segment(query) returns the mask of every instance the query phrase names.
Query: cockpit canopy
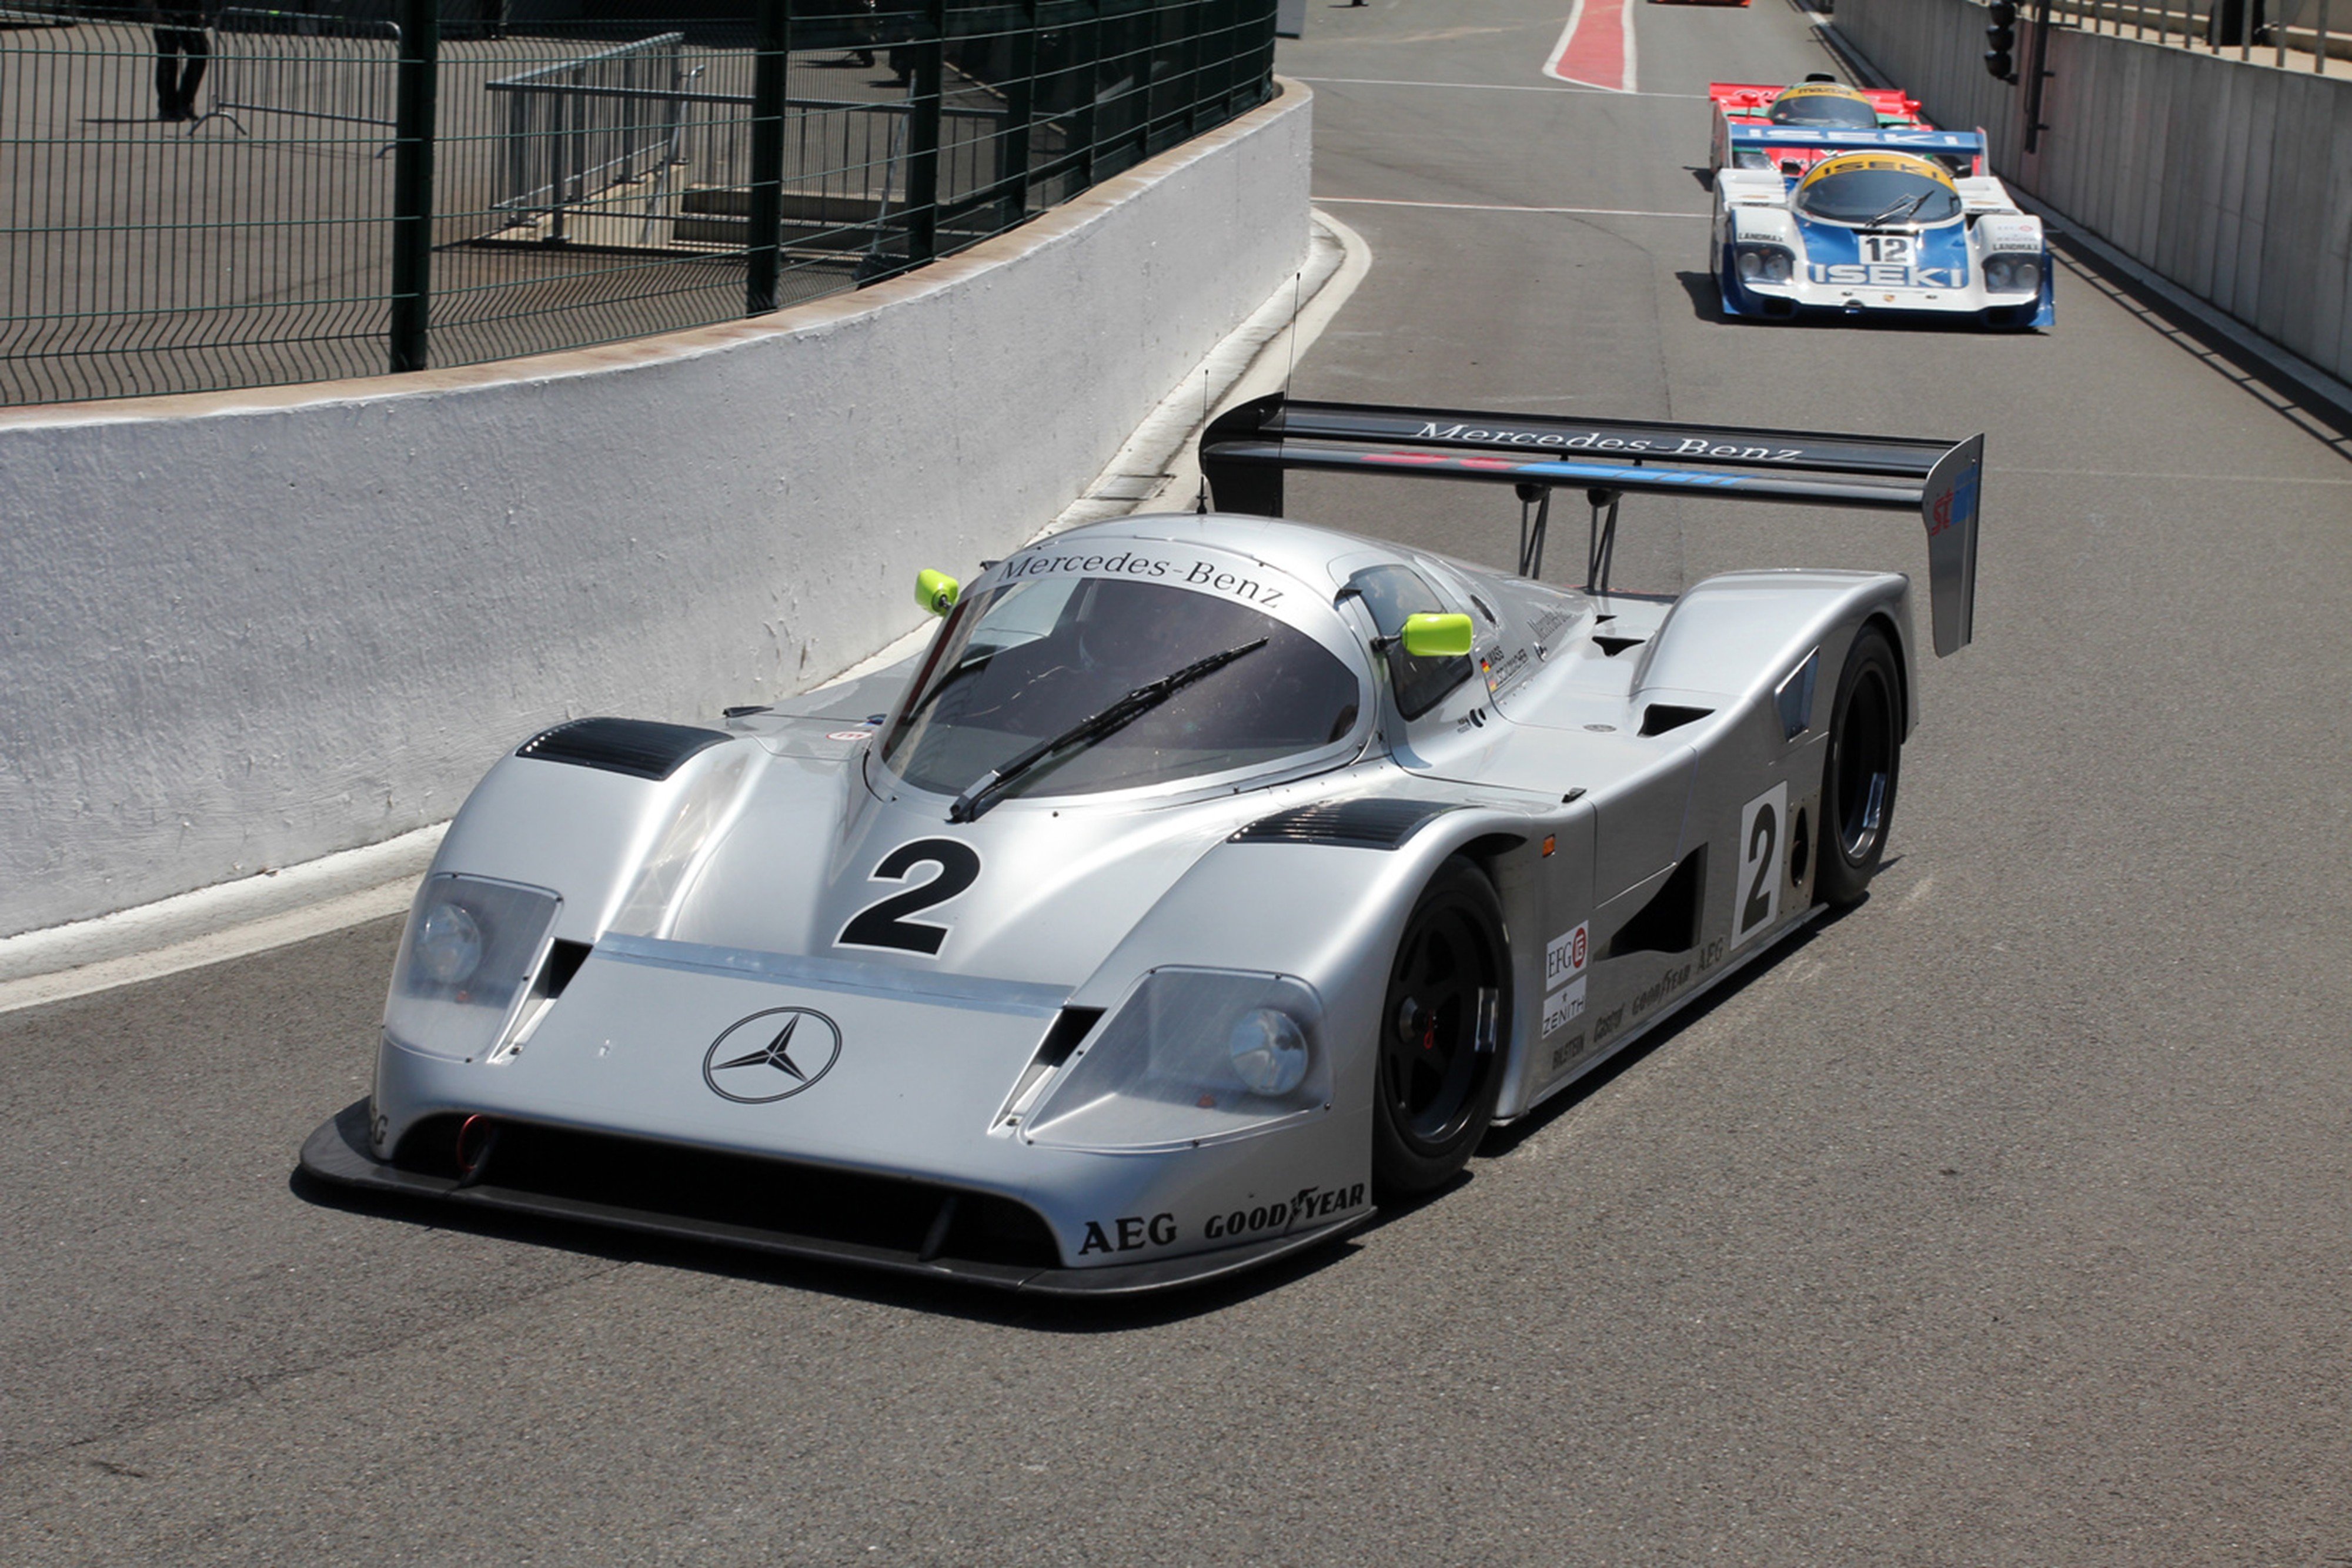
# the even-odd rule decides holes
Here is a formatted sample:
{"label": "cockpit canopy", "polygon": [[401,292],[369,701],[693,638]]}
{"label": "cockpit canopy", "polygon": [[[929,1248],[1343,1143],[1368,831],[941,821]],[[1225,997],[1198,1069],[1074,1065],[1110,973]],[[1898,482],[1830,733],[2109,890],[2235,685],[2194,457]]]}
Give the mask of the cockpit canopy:
{"label": "cockpit canopy", "polygon": [[1950,176],[1936,162],[1906,154],[1874,152],[1843,153],[1817,163],[1798,184],[1791,199],[1797,214],[1808,219],[1853,227],[1893,226],[1931,226],[1960,217],[1964,205]]}
{"label": "cockpit canopy", "polygon": [[1237,589],[1268,590],[1229,572],[1210,571],[1197,584],[1137,549],[1111,558],[1085,558],[1096,570],[1044,570],[1008,577],[958,603],[880,745],[880,757],[892,772],[917,789],[958,794],[1036,745],[1093,717],[1123,697],[1213,655],[1263,643],[1181,687],[1130,721],[1034,768],[1017,787],[1022,795],[1065,796],[1132,788],[1271,765],[1331,747],[1354,734],[1366,695],[1358,671],[1313,634],[1255,604]]}
{"label": "cockpit canopy", "polygon": [[1770,124],[1876,130],[1880,123],[1877,110],[1868,98],[1853,88],[1839,83],[1809,82],[1789,87],[1774,98],[1767,113]]}

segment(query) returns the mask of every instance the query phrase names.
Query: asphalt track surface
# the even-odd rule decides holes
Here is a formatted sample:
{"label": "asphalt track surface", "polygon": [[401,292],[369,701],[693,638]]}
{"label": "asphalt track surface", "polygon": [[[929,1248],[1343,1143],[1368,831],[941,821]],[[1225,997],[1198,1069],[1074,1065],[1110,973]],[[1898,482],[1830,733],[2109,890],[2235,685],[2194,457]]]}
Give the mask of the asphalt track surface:
{"label": "asphalt track surface", "polygon": [[[1318,192],[1375,252],[1367,281],[1297,371],[1302,394],[1990,437],[1977,646],[1923,670],[1923,726],[1906,758],[1892,860],[1866,904],[1811,934],[1591,1086],[1488,1143],[1459,1187],[1280,1272],[1138,1310],[1060,1310],[562,1228],[336,1207],[289,1177],[302,1135],[362,1089],[394,928],[381,922],[250,959],[0,1019],[1,1562],[695,1563],[2322,1564],[2352,1562],[2352,1058],[2347,1058],[2347,665],[2352,468],[2342,434],[2111,280],[2069,267],[2048,335],[1740,327],[1714,319],[1703,287],[1702,89],[1711,74],[1782,80],[1829,64],[1792,11],[1641,8],[1638,97],[1572,92],[1540,77],[1565,18],[1535,0],[1318,5],[1282,67],[1318,82]],[[1738,565],[1923,565],[1916,521],[1637,499],[1627,507],[1619,583],[1671,588]],[[1510,508],[1454,486],[1296,485],[1294,511],[1501,561]]]}

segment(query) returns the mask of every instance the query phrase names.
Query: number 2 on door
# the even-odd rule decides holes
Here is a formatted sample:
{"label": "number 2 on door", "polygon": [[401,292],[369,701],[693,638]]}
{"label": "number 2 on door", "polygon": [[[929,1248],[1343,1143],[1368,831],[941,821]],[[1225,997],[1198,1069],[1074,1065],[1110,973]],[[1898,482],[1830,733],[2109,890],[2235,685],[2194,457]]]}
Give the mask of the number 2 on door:
{"label": "number 2 on door", "polygon": [[1778,923],[1780,892],[1784,879],[1781,870],[1781,852],[1787,818],[1787,787],[1785,781],[1748,803],[1742,810],[1738,840],[1741,856],[1732,946],[1736,947],[1753,936],[1769,930]]}

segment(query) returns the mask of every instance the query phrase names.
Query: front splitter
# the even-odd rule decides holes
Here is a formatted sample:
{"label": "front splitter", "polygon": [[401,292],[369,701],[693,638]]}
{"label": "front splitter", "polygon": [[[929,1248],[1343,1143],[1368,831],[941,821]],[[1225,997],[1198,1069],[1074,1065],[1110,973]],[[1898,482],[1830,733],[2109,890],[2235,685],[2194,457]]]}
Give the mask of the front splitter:
{"label": "front splitter", "polygon": [[944,1258],[924,1259],[916,1252],[705,1219],[502,1186],[490,1177],[470,1183],[395,1166],[374,1159],[368,1142],[368,1103],[361,1100],[319,1125],[299,1154],[301,1169],[316,1179],[368,1191],[719,1245],[781,1257],[852,1265],[904,1275],[1039,1295],[1101,1299],[1143,1294],[1199,1284],[1240,1273],[1336,1240],[1371,1220],[1375,1208],[1300,1232],[1206,1253],[1154,1261],[1086,1269],[1038,1268]]}

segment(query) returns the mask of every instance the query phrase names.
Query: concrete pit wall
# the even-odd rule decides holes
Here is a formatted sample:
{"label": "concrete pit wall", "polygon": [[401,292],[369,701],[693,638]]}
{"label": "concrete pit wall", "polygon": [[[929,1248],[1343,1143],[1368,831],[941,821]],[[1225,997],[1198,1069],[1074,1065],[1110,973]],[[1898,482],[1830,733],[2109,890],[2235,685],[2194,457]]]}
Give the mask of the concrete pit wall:
{"label": "concrete pit wall", "polygon": [[[1971,0],[1839,0],[1837,31],[1885,77],[1917,97],[1937,124],[1988,131],[1996,170],[2016,186],[2159,275],[2338,379],[2352,379],[2352,82],[2111,36],[2059,27],[2051,34],[2040,145],[2033,155],[2023,153],[2025,89],[1998,81],[1984,68],[1986,8]],[[2032,29],[2021,26],[2015,57],[2021,73],[2030,67]]]}
{"label": "concrete pit wall", "polygon": [[374,841],[446,819],[498,754],[551,722],[600,712],[690,720],[805,689],[870,653],[914,624],[913,574],[929,565],[968,577],[978,559],[1007,553],[1076,499],[1138,424],[1209,350],[1297,269],[1307,248],[1310,96],[1293,83],[1275,101],[976,249],[884,286],[752,321],[497,366],[247,392],[0,413],[0,936],[92,916]]}

